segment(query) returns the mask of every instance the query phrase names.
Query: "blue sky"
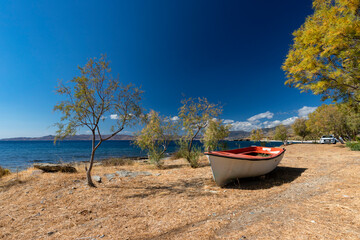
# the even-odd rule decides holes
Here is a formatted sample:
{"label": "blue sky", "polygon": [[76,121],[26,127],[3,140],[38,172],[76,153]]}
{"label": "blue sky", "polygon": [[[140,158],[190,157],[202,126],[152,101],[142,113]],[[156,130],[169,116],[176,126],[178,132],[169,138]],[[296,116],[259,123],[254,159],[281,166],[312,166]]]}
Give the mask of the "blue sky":
{"label": "blue sky", "polygon": [[320,97],[284,86],[285,77],[281,67],[292,41],[292,32],[301,26],[307,16],[313,12],[310,0],[238,1],[183,0],[179,1],[158,0],[108,1],[0,1],[0,138],[23,136],[41,136],[55,133],[51,125],[59,120],[60,115],[52,111],[53,106],[62,99],[54,91],[59,79],[66,81],[71,79],[78,74],[77,66],[83,66],[89,58],[98,57],[104,52],[108,55],[114,75],[119,74],[120,81],[141,86],[144,91],[143,106],[147,109],[154,109],[164,115],[176,116],[183,94],[187,97],[207,97],[210,102],[221,103],[225,106],[222,118],[233,125],[233,130],[250,130],[257,127],[274,126],[280,123],[290,124],[296,117],[300,117],[312,111],[321,104]]}

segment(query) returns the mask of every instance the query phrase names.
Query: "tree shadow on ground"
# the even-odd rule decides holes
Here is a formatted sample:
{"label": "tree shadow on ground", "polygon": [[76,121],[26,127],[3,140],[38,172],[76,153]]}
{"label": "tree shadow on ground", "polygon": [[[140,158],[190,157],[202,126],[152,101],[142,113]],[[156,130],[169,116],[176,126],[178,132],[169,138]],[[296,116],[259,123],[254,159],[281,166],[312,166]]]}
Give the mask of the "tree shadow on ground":
{"label": "tree shadow on ground", "polygon": [[[190,167],[190,164],[188,163],[182,163],[180,164],[175,164],[163,165],[161,168],[161,169],[166,170],[170,169],[179,168]],[[199,164],[197,168],[201,168],[210,166],[210,163],[208,162],[199,162]]]}
{"label": "tree shadow on ground", "polygon": [[17,178],[13,178],[6,182],[0,184],[0,192],[4,192],[8,190],[12,187],[20,184],[24,184],[28,182],[29,180],[30,179],[25,180],[21,180]]}
{"label": "tree shadow on ground", "polygon": [[276,186],[280,186],[286,183],[289,183],[297,179],[300,175],[308,169],[306,168],[280,167],[277,167],[276,169],[269,173],[265,175],[258,177],[247,178],[239,179],[235,179],[225,186],[224,188],[234,189],[253,190],[268,189]]}
{"label": "tree shadow on ground", "polygon": [[169,165],[163,165],[161,168],[161,169],[166,170],[170,169],[181,168],[187,167],[190,165],[188,164],[173,164]]}
{"label": "tree shadow on ground", "polygon": [[344,144],[337,144],[336,147],[339,148],[346,148],[346,145]]}
{"label": "tree shadow on ground", "polygon": [[129,195],[125,198],[145,198],[151,196],[159,195],[164,196],[169,195],[180,194],[184,194],[188,197],[211,195],[212,193],[203,191],[204,182],[204,178],[195,178],[197,179],[186,180],[182,180],[170,183],[162,184],[154,184],[142,187],[143,188],[136,188],[142,192]]}

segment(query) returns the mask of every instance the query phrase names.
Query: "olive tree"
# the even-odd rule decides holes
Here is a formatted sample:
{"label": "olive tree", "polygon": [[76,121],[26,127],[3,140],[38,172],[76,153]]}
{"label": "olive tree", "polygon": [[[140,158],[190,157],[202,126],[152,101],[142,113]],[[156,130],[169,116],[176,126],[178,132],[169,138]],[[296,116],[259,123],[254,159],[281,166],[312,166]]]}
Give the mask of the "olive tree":
{"label": "olive tree", "polygon": [[145,120],[145,126],[137,135],[134,143],[142,149],[148,152],[149,159],[151,163],[158,167],[162,167],[162,159],[168,147],[170,142],[176,138],[177,124],[169,118],[161,117],[158,112],[151,110],[147,116]]}
{"label": "olive tree", "polygon": [[[106,55],[102,55],[99,59],[95,58],[89,60],[84,67],[79,67],[80,75],[75,77],[66,84],[60,82],[56,92],[64,96],[66,99],[57,104],[54,108],[55,111],[59,111],[62,115],[60,122],[56,123],[57,129],[55,141],[58,139],[62,139],[69,135],[75,135],[77,131],[84,127],[89,129],[92,135],[91,146],[91,154],[89,164],[86,168],[87,184],[92,187],[96,187],[91,178],[91,172],[96,151],[104,141],[108,140],[122,131],[125,127],[135,123],[139,118],[142,111],[140,105],[142,91],[131,84],[127,85],[123,85],[116,79],[111,76],[111,69],[107,60]],[[110,129],[111,133],[108,135],[104,135],[101,128],[102,122],[105,121],[107,114],[111,114],[112,118],[116,118]]]}
{"label": "olive tree", "polygon": [[183,128],[183,135],[180,142],[181,151],[186,159],[190,163],[191,167],[198,167],[198,159],[200,155],[201,149],[194,147],[194,141],[198,136],[202,136],[205,130],[209,123],[213,118],[217,118],[222,112],[222,107],[217,104],[213,104],[208,102],[207,98],[189,98],[181,101],[182,105],[179,111],[179,118],[182,124]]}

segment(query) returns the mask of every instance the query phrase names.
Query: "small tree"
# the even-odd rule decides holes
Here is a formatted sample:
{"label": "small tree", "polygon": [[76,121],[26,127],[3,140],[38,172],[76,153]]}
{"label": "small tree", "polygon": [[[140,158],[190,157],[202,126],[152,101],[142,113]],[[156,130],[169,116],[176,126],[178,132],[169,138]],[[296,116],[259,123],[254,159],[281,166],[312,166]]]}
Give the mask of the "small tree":
{"label": "small tree", "polygon": [[184,155],[183,157],[190,163],[191,167],[198,167],[198,160],[200,153],[201,149],[197,148],[194,149],[193,142],[196,137],[203,134],[204,131],[212,119],[217,117],[221,114],[222,110],[221,106],[214,104],[209,103],[206,98],[189,98],[182,101],[182,106],[179,111],[179,117],[181,121],[183,126],[184,134],[180,142],[181,151]]}
{"label": "small tree", "polygon": [[309,135],[310,133],[310,132],[306,125],[306,119],[302,118],[297,118],[292,126],[292,128],[295,134],[301,137],[302,137],[302,142],[304,141],[305,137]]}
{"label": "small tree", "polygon": [[210,120],[204,134],[203,139],[205,149],[209,152],[215,150],[219,147],[219,141],[222,140],[228,136],[229,136],[231,125],[224,125],[221,120],[215,119],[211,119],[213,120]]}
{"label": "small tree", "polygon": [[162,159],[167,149],[170,142],[175,139],[176,133],[176,124],[168,118],[161,117],[157,112],[151,110],[148,117],[145,121],[146,125],[140,132],[136,137],[135,144],[143,150],[147,151],[149,156],[150,162],[154,164],[155,166],[160,167],[162,166]]}
{"label": "small tree", "polygon": [[278,140],[281,140],[286,146],[286,141],[288,137],[288,129],[282,124],[278,125],[275,129],[275,133],[274,138]]}
{"label": "small tree", "polygon": [[264,136],[264,135],[261,129],[253,129],[251,132],[250,140],[251,139],[253,141],[260,142],[261,140]]}
{"label": "small tree", "polygon": [[[91,155],[89,165],[86,169],[87,182],[89,186],[95,187],[91,177],[91,172],[93,165],[95,153],[100,145],[122,131],[125,127],[135,123],[141,113],[140,103],[142,91],[132,85],[122,85],[110,75],[111,70],[105,55],[103,55],[98,59],[90,59],[84,67],[79,67],[80,72],[80,76],[72,78],[68,86],[61,83],[56,92],[65,96],[67,100],[62,101],[54,107],[54,111],[60,111],[62,115],[60,122],[55,125],[58,127],[56,141],[58,138],[62,139],[69,135],[74,135],[81,127],[87,127],[90,131],[92,135]],[[105,119],[105,114],[112,114],[112,118],[116,118],[115,122],[111,127],[111,134],[106,136],[102,134],[100,126]],[[98,139],[96,142],[96,135]]]}

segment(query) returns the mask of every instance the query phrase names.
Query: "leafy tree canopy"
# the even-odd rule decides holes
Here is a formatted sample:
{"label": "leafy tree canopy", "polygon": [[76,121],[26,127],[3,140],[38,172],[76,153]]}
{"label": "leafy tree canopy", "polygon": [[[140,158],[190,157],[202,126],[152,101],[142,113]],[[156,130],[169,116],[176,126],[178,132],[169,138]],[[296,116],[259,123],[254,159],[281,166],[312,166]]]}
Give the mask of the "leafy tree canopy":
{"label": "leafy tree canopy", "polygon": [[292,128],[295,134],[301,137],[302,137],[302,141],[304,140],[306,136],[310,134],[310,130],[307,128],[306,123],[306,119],[304,118],[300,118],[296,119],[292,126]]}
{"label": "leafy tree canopy", "polygon": [[294,37],[294,42],[282,67],[286,73],[287,79],[286,84],[292,87],[300,88],[303,91],[311,91],[315,94],[322,96],[323,100],[328,99],[347,102],[357,107],[360,102],[360,27],[360,0],[314,0],[313,4],[314,14],[308,17],[303,25],[293,33]]}
{"label": "leafy tree canopy", "polygon": [[158,167],[162,166],[162,159],[166,151],[171,140],[174,140],[176,136],[177,124],[169,118],[161,117],[157,111],[151,110],[146,119],[145,120],[146,124],[144,128],[138,133],[136,137],[135,144],[144,150],[148,151],[150,161]]}
{"label": "leafy tree canopy", "polygon": [[251,132],[250,140],[251,139],[253,141],[261,141],[261,140],[264,136],[264,135],[261,129],[253,129]]}
{"label": "leafy tree canopy", "polygon": [[348,139],[354,139],[360,130],[360,114],[353,111],[353,109],[346,104],[332,104],[328,105],[324,104],[317,108],[313,113],[309,114],[309,119],[306,124],[313,134],[318,137],[322,135],[333,134],[336,136],[341,136]]}
{"label": "leafy tree canopy", "polygon": [[278,125],[275,129],[274,139],[275,137],[275,139],[280,140],[284,142],[287,140],[288,136],[288,131],[287,127],[282,124]]}
{"label": "leafy tree canopy", "polygon": [[203,137],[204,146],[207,151],[211,151],[216,150],[219,146],[219,141],[229,136],[231,125],[229,124],[226,125],[222,123],[222,121],[217,119],[213,119],[211,120],[210,120]]}

